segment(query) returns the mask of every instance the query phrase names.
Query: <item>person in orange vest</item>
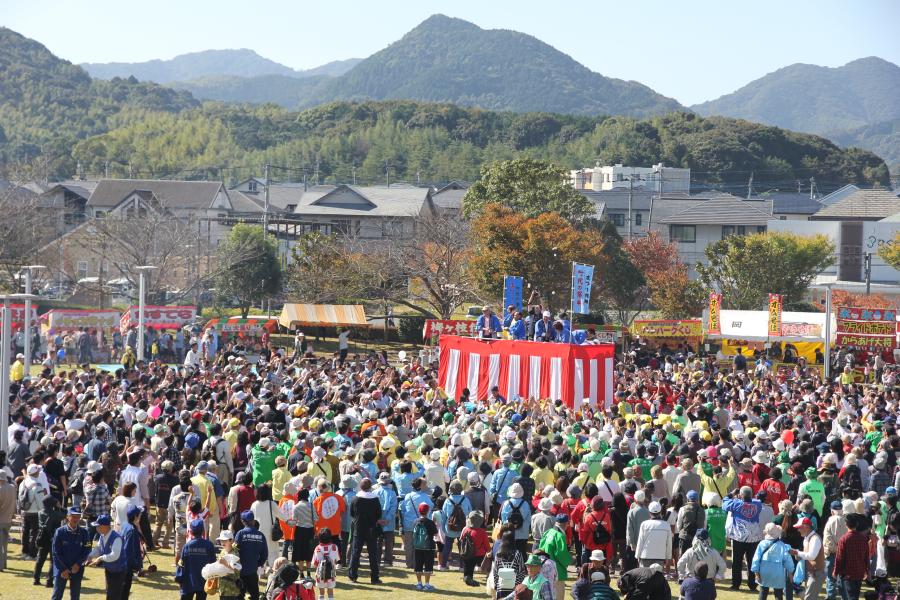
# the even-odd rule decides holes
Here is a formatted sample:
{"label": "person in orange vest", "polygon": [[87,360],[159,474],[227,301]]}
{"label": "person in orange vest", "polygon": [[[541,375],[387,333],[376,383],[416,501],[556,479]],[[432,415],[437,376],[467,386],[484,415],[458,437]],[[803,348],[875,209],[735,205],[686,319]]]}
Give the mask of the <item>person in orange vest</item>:
{"label": "person in orange vest", "polygon": [[[282,511],[286,515],[292,515],[297,498],[297,486],[293,483],[289,481],[283,485],[283,492],[278,504]],[[295,525],[292,520],[280,520],[279,524],[283,534],[283,541],[282,556],[288,559],[290,550],[293,546],[293,542],[295,533]]]}

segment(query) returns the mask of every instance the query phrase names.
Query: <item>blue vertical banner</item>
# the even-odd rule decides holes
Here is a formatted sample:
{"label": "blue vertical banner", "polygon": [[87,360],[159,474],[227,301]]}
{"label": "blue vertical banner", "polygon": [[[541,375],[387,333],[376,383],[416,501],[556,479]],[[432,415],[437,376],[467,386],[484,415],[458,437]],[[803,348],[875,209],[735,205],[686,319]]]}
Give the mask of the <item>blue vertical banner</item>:
{"label": "blue vertical banner", "polygon": [[577,263],[573,262],[571,302],[571,312],[574,314],[588,314],[593,278],[594,266]]}
{"label": "blue vertical banner", "polygon": [[520,312],[523,308],[523,278],[518,276],[510,276],[506,275],[504,279],[504,289],[502,315],[506,315],[506,308],[513,304]]}

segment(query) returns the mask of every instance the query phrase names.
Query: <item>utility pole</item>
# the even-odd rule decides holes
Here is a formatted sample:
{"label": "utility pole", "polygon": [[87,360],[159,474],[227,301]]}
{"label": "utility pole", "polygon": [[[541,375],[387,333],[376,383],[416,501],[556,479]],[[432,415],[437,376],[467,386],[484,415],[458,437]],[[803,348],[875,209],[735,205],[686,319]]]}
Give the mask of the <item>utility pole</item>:
{"label": "utility pole", "polygon": [[386,183],[386,187],[390,187],[390,166],[387,160],[386,162],[385,160]]}
{"label": "utility pole", "polygon": [[351,168],[352,170],[352,178],[353,186],[357,186],[356,169],[355,164],[353,164]]}
{"label": "utility pole", "polygon": [[315,165],[315,185],[319,186],[319,168],[320,164],[318,156]]}
{"label": "utility pole", "polygon": [[109,162],[107,159],[104,164],[105,175],[105,179],[109,179]]}
{"label": "utility pole", "polygon": [[747,200],[750,200],[752,196],[752,192],[753,178],[754,174],[752,171],[751,173],[748,184],[747,196]]}
{"label": "utility pole", "polygon": [[872,254],[867,252],[864,257],[864,269],[866,289],[866,296],[870,295],[871,279]]}
{"label": "utility pole", "polygon": [[269,182],[270,166],[267,162],[264,169],[265,186],[264,189],[264,213],[263,217],[264,233],[268,233],[269,206]]}
{"label": "utility pole", "polygon": [[814,177],[810,177],[810,198],[811,200],[816,198],[816,188],[815,179]]}
{"label": "utility pole", "polygon": [[633,239],[633,181],[634,175],[629,176],[629,185],[628,208],[628,239]]}

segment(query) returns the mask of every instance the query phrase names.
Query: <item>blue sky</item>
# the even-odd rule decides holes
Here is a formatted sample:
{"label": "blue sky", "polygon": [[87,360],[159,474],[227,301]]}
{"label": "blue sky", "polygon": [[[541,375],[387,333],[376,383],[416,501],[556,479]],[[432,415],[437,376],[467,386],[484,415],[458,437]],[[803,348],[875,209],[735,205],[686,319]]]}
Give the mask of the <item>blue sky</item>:
{"label": "blue sky", "polygon": [[405,0],[331,0],[323,2],[253,0],[158,0],[137,2],[133,0],[0,0],[0,23],[39,41],[60,57],[76,62],[141,61],[207,49],[248,47],[262,55],[295,68],[308,68],[336,59],[367,56],[394,41],[431,14],[442,13],[471,21],[482,27],[513,29],[534,35],[603,75],[636,80],[687,105],[715,98],[780,67],[797,61],[835,67],[857,58],[876,55],[900,65],[900,2],[893,0],[717,0],[653,0],[564,2],[488,0],[421,1]]}

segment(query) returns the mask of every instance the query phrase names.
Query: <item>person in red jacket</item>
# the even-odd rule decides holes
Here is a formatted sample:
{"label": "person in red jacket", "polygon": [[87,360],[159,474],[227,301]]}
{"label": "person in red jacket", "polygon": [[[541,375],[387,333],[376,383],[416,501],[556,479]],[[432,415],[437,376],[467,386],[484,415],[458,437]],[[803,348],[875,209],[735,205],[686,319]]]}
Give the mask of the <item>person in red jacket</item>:
{"label": "person in red jacket", "polygon": [[484,523],[484,514],[480,511],[473,511],[467,518],[467,526],[461,531],[459,543],[462,549],[464,539],[471,538],[473,552],[471,557],[463,559],[464,582],[471,587],[480,585],[474,581],[474,570],[477,565],[481,564],[484,558],[491,550],[491,545],[486,531],[483,527]]}
{"label": "person in red jacket", "polygon": [[775,467],[771,469],[769,478],[763,481],[758,490],[766,492],[766,498],[765,502],[771,505],[776,515],[780,512],[779,506],[782,501],[788,498],[786,487],[781,480],[782,474],[780,468]]}
{"label": "person in red jacket", "polygon": [[[567,491],[568,496],[563,502],[562,506],[566,507],[565,511],[569,516],[574,532],[574,541],[576,565],[580,567],[581,563],[582,548],[580,536],[581,521],[585,511],[588,507],[589,503],[586,498],[582,498],[582,491],[580,487],[573,484]],[[596,496],[596,485],[588,483],[587,486],[594,486],[594,493]]]}
{"label": "person in red jacket", "polygon": [[[612,556],[612,528],[610,512],[604,500],[596,495],[591,502],[591,511],[585,513],[581,521],[580,536],[582,544],[582,563],[587,562],[592,550],[602,550],[606,556]],[[595,542],[595,530],[602,526],[606,530],[606,534],[602,536],[606,540],[602,543]]]}

